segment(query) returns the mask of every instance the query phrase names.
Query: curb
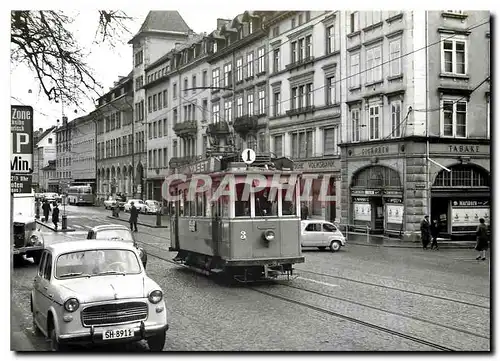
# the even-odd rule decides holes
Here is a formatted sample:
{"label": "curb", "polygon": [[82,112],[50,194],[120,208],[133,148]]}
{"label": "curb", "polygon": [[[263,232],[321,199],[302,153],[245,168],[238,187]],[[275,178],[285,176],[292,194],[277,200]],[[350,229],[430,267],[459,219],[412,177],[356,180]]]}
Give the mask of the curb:
{"label": "curb", "polygon": [[36,220],[36,223],[45,227],[55,232],[60,233],[72,232],[76,229],[68,228],[64,230],[60,228],[56,230],[55,227],[50,226],[47,224],[43,222]]}
{"label": "curb", "polygon": [[[169,227],[165,225],[159,226],[146,223],[141,222],[137,222],[137,224],[143,226],[151,228],[159,228],[157,229],[164,228],[169,228]],[[124,222],[129,223],[129,221],[124,219],[111,216],[105,216],[110,219],[117,220]]]}
{"label": "curb", "polygon": [[[401,244],[402,245],[396,244],[378,244],[370,243],[368,244],[366,243],[347,241],[347,245],[356,245],[372,247],[377,247],[400,248],[404,248],[411,249],[409,248],[418,249],[422,249],[422,245],[418,245],[408,244],[409,245]],[[464,245],[442,244],[438,246],[441,249],[474,249],[474,245]]]}

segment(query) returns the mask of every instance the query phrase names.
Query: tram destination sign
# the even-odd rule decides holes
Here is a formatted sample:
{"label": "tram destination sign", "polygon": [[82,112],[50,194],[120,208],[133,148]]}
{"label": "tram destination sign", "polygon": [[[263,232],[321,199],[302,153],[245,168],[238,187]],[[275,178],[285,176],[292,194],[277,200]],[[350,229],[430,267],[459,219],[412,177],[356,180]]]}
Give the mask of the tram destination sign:
{"label": "tram destination sign", "polygon": [[11,154],[11,174],[28,174],[32,173],[33,165],[33,108],[30,106],[25,106],[11,105],[11,136],[13,148]]}

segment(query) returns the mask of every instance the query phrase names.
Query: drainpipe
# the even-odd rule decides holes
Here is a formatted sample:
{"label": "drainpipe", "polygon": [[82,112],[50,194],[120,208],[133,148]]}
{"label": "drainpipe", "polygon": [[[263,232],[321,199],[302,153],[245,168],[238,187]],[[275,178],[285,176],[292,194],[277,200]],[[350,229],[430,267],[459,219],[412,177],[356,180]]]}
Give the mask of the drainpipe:
{"label": "drainpipe", "polygon": [[432,221],[431,208],[431,196],[430,175],[430,171],[429,160],[430,156],[429,151],[429,118],[427,110],[428,108],[429,86],[429,77],[428,70],[429,66],[428,53],[428,11],[425,11],[425,43],[426,65],[426,92],[425,105],[426,113],[425,111],[426,133],[426,171],[427,209],[427,213]]}

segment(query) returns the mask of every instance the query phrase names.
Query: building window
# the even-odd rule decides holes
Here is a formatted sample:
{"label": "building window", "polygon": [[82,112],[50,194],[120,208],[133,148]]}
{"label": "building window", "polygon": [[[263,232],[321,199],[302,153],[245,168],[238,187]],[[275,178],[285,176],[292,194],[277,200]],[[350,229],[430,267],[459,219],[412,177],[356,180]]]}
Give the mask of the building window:
{"label": "building window", "polygon": [[266,152],[266,134],[264,133],[259,133],[258,136],[258,151],[264,153],[262,152]]}
{"label": "building window", "polygon": [[208,139],[206,135],[203,135],[202,140],[202,150],[203,154],[206,154],[208,149]]}
{"label": "building window", "polygon": [[390,50],[390,76],[396,76],[401,74],[401,39],[400,39],[390,42],[389,46]]}
{"label": "building window", "polygon": [[240,95],[237,99],[237,110],[236,117],[241,117],[243,114],[243,97],[241,96]]}
{"label": "building window", "polygon": [[184,80],[184,96],[187,96],[188,94],[188,80],[186,77]]}
{"label": "building window", "polygon": [[163,106],[166,107],[168,106],[167,97],[167,90],[164,90],[163,93]]}
{"label": "building window", "polygon": [[273,72],[278,72],[280,69],[280,49],[278,48],[273,51]]}
{"label": "building window", "polygon": [[357,11],[350,13],[350,33],[352,33],[358,31],[359,31],[359,12]]}
{"label": "building window", "polygon": [[489,140],[490,137],[490,101],[488,96],[487,103],[487,135],[486,135]]}
{"label": "building window", "polygon": [[327,54],[331,53],[335,51],[335,40],[334,25],[332,24],[326,28],[326,33],[327,45],[326,50],[327,48]]}
{"label": "building window", "polygon": [[247,113],[250,117],[251,116],[254,114],[254,95],[253,93],[249,93],[248,95],[247,93]]}
{"label": "building window", "polygon": [[297,19],[293,18],[291,20],[291,27],[293,30],[296,26],[296,20]]}
{"label": "building window", "polygon": [[323,134],[324,137],[323,142],[323,155],[334,155],[339,154],[338,139],[339,131],[338,133],[339,128],[338,127],[334,127],[332,128],[328,128],[324,129]]}
{"label": "building window", "polygon": [[445,73],[458,74],[465,75],[467,70],[466,67],[466,41],[464,40],[449,39],[442,41],[442,71]]}
{"label": "building window", "polygon": [[276,157],[281,157],[284,155],[283,152],[283,135],[273,136],[274,146],[274,152]]}
{"label": "building window", "polygon": [[219,123],[220,117],[220,107],[218,102],[213,104],[212,105],[212,123]]}
{"label": "building window", "polygon": [[291,143],[292,157],[293,159],[302,158],[313,157],[313,146],[314,130],[302,130],[304,131],[299,131],[291,134]]}
{"label": "building window", "polygon": [[274,26],[276,27],[273,27],[272,31],[273,37],[275,37],[279,36],[280,32],[279,30],[279,26]]}
{"label": "building window", "polygon": [[158,101],[158,108],[159,110],[162,109],[162,98],[161,93],[162,92],[158,93],[157,97]]}
{"label": "building window", "polygon": [[292,64],[296,62],[297,62],[297,42],[292,42],[291,45],[291,56]]}
{"label": "building window", "polygon": [[196,75],[193,75],[192,78],[192,89],[193,87],[192,92],[193,94],[196,93],[196,89],[193,88],[196,88],[197,84],[196,84],[197,82]]}
{"label": "building window", "polygon": [[174,108],[173,111],[173,123],[174,125],[177,124],[178,120],[178,112],[176,108]]}
{"label": "building window", "polygon": [[265,114],[265,90],[263,89],[258,91],[258,114]]}
{"label": "building window", "polygon": [[236,78],[237,82],[239,82],[243,80],[243,58],[241,57],[239,58],[238,58],[236,62],[237,70]]}
{"label": "building window", "polygon": [[173,151],[172,157],[173,155],[173,157],[177,157],[178,156],[177,147],[177,140],[173,140],[173,146],[172,144]]}
{"label": "building window", "polygon": [[299,62],[312,56],[312,35],[307,35],[307,36],[300,38],[292,43],[291,49],[292,53],[291,55],[292,63]]}
{"label": "building window", "polygon": [[326,89],[326,105],[332,105],[336,103],[335,90],[335,77],[331,76],[326,79],[327,88]]}
{"label": "building window", "polygon": [[[148,98],[148,113],[151,113],[152,111],[152,98],[150,95]],[[106,118],[106,132],[109,131],[108,122]]]}
{"label": "building window", "polygon": [[202,86],[205,87],[207,86],[207,70],[204,70],[202,74]]}
{"label": "building window", "polygon": [[380,106],[378,105],[371,105],[368,110],[369,114],[369,133],[370,135],[369,139],[372,140],[380,139]]}
{"label": "building window", "polygon": [[148,139],[152,139],[153,134],[152,129],[152,123],[149,123],[148,126]]}
{"label": "building window", "polygon": [[312,35],[309,35],[305,37],[305,59],[307,59],[313,56],[312,43]]}
{"label": "building window", "polygon": [[258,49],[258,73],[261,73],[265,71],[265,48],[263,47]]}
{"label": "building window", "polygon": [[232,67],[231,63],[227,63],[229,64],[224,65],[224,87],[231,87],[232,85],[232,78],[231,73]]}
{"label": "building window", "polygon": [[253,76],[254,72],[254,65],[253,56],[253,52],[251,52],[247,54],[247,77],[249,77]]}
{"label": "building window", "polygon": [[177,85],[175,82],[173,85],[173,99],[176,99],[177,97]]}
{"label": "building window", "polygon": [[350,88],[355,88],[359,86],[360,86],[360,54],[358,53],[356,54],[351,54],[350,57],[350,80],[349,84]]}
{"label": "building window", "polygon": [[205,121],[207,120],[208,106],[208,101],[207,99],[203,99],[202,102],[202,120]]}
{"label": "building window", "polygon": [[134,59],[134,63],[135,67],[136,67],[142,64],[143,60],[143,52],[141,49],[140,51],[136,53]]}
{"label": "building window", "polygon": [[360,113],[359,109],[351,109],[351,129],[352,133],[351,134],[351,138],[352,142],[359,142],[360,140],[360,131],[361,127],[360,120]]}
{"label": "building window", "polygon": [[304,84],[296,86],[292,88],[292,100],[291,109],[301,109],[307,107],[314,106],[312,97],[313,93],[312,87],[312,83],[307,83],[309,84]]}
{"label": "building window", "polygon": [[231,122],[232,120],[232,101],[230,100],[226,100],[224,103],[224,121],[227,122]]}
{"label": "building window", "polygon": [[400,137],[401,135],[401,114],[402,102],[399,100],[395,101],[390,102],[391,111],[391,133],[392,137]]}
{"label": "building window", "polygon": [[381,62],[382,64],[381,45],[373,48],[366,50],[366,83],[371,83],[382,80],[382,67]]}
{"label": "building window", "polygon": [[219,88],[220,86],[220,77],[219,68],[212,70],[212,87],[215,88]]}
{"label": "building window", "polygon": [[162,123],[164,121],[160,120],[158,122],[158,136],[159,138],[163,137],[162,130],[163,130]]}
{"label": "building window", "polygon": [[281,113],[281,102],[280,97],[281,99],[281,93],[279,92],[274,92],[273,95],[273,116],[279,116]]}
{"label": "building window", "polygon": [[442,136],[463,138],[467,137],[467,102],[465,101],[442,100],[442,115],[441,113],[442,120]]}
{"label": "building window", "polygon": [[369,11],[366,11],[365,14],[365,27],[381,22],[382,18],[382,12],[379,10],[373,10]]}

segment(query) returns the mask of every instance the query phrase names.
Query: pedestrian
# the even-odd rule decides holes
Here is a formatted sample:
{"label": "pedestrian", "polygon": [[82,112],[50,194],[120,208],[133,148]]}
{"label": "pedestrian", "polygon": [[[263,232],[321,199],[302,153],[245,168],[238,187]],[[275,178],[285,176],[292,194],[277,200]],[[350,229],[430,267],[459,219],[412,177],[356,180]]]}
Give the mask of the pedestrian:
{"label": "pedestrian", "polygon": [[477,241],[475,249],[480,253],[476,259],[476,260],[480,260],[478,259],[485,260],[486,258],[486,251],[488,248],[488,244],[489,238],[487,225],[486,227],[484,218],[480,218],[479,221],[480,223],[476,231]]}
{"label": "pedestrian", "polygon": [[431,235],[432,237],[431,250],[435,248],[437,250],[439,250],[437,239],[439,235],[439,227],[438,222],[435,218],[432,223],[430,229]]}
{"label": "pedestrian", "polygon": [[131,232],[132,231],[138,232],[137,226],[138,214],[139,213],[137,209],[134,205],[134,202],[131,202],[130,212],[130,216],[129,220]]}
{"label": "pedestrian", "polygon": [[302,220],[306,220],[308,219],[308,215],[309,211],[306,203],[303,203],[301,210],[301,218]]}
{"label": "pedestrian", "polygon": [[426,250],[430,240],[430,227],[429,216],[425,215],[424,219],[422,221],[420,226],[421,234],[421,239],[424,251],[425,250]]}
{"label": "pedestrian", "polygon": [[56,203],[52,211],[52,221],[55,227],[56,232],[57,230],[59,219],[59,209],[57,203]]}
{"label": "pedestrian", "polygon": [[47,222],[48,220],[49,214],[51,210],[50,204],[49,204],[48,200],[45,199],[43,204],[42,206],[44,217],[44,222]]}

